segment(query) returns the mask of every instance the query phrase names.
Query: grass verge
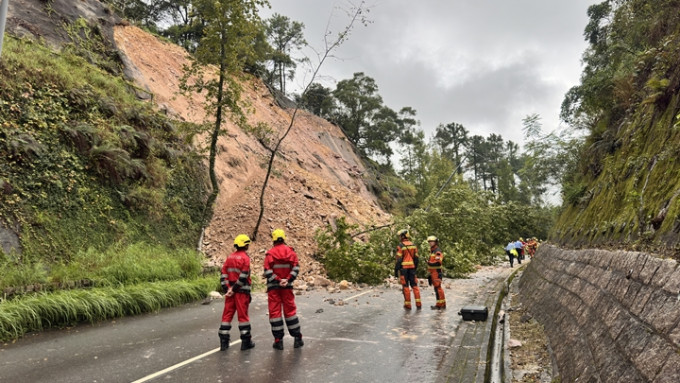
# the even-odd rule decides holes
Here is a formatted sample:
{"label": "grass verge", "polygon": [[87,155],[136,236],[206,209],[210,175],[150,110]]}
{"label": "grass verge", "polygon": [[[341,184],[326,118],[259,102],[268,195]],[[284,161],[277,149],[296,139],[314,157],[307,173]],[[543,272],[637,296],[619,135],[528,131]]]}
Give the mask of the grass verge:
{"label": "grass verge", "polygon": [[206,297],[208,292],[214,290],[218,284],[216,275],[192,280],[145,283],[130,286],[110,287],[42,293],[0,303],[0,340],[5,341],[16,339],[29,332],[72,325],[83,322],[95,322],[108,319],[156,311],[163,308],[176,306]]}
{"label": "grass verge", "polygon": [[0,288],[8,295],[21,295],[26,286],[39,285],[35,290],[55,290],[69,287],[76,281],[87,279],[93,287],[101,287],[138,284],[139,283],[191,279],[200,275],[202,269],[200,253],[190,249],[173,249],[160,245],[137,243],[130,245],[115,245],[104,251],[99,251],[91,248],[71,256],[70,262],[60,262],[50,263],[42,261],[19,263],[0,259]]}

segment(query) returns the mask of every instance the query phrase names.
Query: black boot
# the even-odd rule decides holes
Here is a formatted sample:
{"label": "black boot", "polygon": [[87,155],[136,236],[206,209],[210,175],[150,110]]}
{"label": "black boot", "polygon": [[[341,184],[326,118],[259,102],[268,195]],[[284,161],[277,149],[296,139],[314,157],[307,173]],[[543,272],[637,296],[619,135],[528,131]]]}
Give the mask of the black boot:
{"label": "black boot", "polygon": [[242,337],[241,338],[242,341],[241,346],[241,350],[247,350],[255,347],[254,341],[253,343],[251,337],[252,336],[244,336]]}
{"label": "black boot", "polygon": [[294,344],[294,348],[299,348],[303,346],[304,346],[304,342],[302,338],[302,335],[298,335],[300,336],[295,337]]}
{"label": "black boot", "polygon": [[220,339],[220,351],[224,351],[228,349],[229,348],[230,340],[230,335],[228,334],[218,334]]}
{"label": "black boot", "polygon": [[280,339],[276,338],[273,344],[273,348],[279,350],[283,350],[284,348],[283,342],[282,339]]}

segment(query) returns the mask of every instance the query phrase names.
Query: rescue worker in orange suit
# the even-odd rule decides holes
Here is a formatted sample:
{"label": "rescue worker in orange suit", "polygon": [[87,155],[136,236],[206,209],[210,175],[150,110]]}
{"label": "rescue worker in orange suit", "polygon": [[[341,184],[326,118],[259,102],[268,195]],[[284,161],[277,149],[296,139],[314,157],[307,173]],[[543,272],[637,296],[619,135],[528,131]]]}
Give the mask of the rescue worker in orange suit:
{"label": "rescue worker in orange suit", "polygon": [[267,282],[269,319],[274,340],[273,349],[283,350],[284,320],[289,333],[294,339],[294,348],[301,348],[304,344],[296,311],[296,307],[293,289],[293,283],[299,272],[299,264],[298,257],[293,248],[285,244],[285,232],[279,228],[272,232],[273,247],[266,252],[264,263],[264,276]]}
{"label": "rescue worker in orange suit", "polygon": [[220,340],[220,350],[223,351],[229,347],[230,338],[231,322],[236,312],[238,316],[239,329],[241,341],[241,350],[248,350],[255,346],[251,338],[251,326],[249,321],[248,310],[251,298],[250,258],[246,252],[251,241],[247,235],[241,234],[236,237],[234,241],[235,252],[228,256],[222,267],[220,280],[222,288],[225,293],[225,304],[223,312],[221,325],[218,332]]}
{"label": "rescue worker in orange suit", "polygon": [[527,241],[526,246],[527,252],[531,259],[533,258],[538,246],[537,238],[533,237]]}
{"label": "rescue worker in orange suit", "polygon": [[397,251],[395,267],[395,276],[399,278],[403,288],[404,302],[404,309],[408,310],[412,309],[410,288],[412,288],[414,293],[416,308],[422,309],[420,293],[416,276],[416,272],[418,264],[417,248],[410,240],[410,235],[408,230],[402,230],[398,232],[400,239],[400,243],[397,247]]}
{"label": "rescue worker in orange suit", "polygon": [[429,275],[428,278],[429,285],[434,287],[436,301],[436,305],[429,307],[434,310],[446,309],[446,302],[442,285],[442,264],[444,256],[439,246],[438,239],[436,236],[429,236],[427,240],[430,247],[430,256],[427,263]]}

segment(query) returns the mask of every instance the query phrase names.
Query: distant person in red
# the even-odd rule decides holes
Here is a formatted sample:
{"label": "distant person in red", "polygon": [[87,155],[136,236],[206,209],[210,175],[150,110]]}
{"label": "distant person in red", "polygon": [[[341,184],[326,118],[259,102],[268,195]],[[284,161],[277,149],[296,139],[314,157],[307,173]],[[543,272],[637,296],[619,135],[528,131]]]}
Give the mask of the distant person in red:
{"label": "distant person in red", "polygon": [[266,253],[264,261],[264,274],[267,284],[269,319],[274,338],[273,349],[283,350],[284,324],[284,318],[282,318],[282,310],[288,332],[294,339],[294,348],[298,348],[304,345],[296,310],[295,298],[293,290],[293,281],[297,278],[299,271],[299,264],[298,257],[293,248],[285,244],[286,237],[284,230],[277,229],[272,232],[273,247]]}
{"label": "distant person in red", "polygon": [[405,229],[398,232],[400,243],[398,243],[395,267],[395,276],[399,278],[402,285],[404,298],[404,309],[408,310],[412,310],[411,299],[411,288],[412,288],[415,300],[416,308],[421,310],[422,306],[420,293],[416,276],[416,272],[418,265],[417,247],[410,241],[410,233]]}
{"label": "distant person in red", "polygon": [[248,310],[251,298],[250,258],[246,252],[251,241],[247,235],[241,234],[236,237],[234,241],[235,252],[228,256],[222,268],[220,281],[222,288],[225,293],[225,304],[223,312],[221,325],[218,332],[220,340],[220,350],[223,351],[229,347],[230,337],[229,332],[231,328],[231,322],[235,312],[238,316],[239,329],[241,341],[241,350],[248,350],[255,346],[251,338],[251,326],[249,322]]}

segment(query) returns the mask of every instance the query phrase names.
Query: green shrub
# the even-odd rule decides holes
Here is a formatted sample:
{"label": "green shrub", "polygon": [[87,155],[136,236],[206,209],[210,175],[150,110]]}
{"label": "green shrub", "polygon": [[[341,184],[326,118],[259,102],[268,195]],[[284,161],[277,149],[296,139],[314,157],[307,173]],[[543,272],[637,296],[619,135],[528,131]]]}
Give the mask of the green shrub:
{"label": "green shrub", "polygon": [[[22,265],[31,260],[41,260],[49,265],[69,264],[74,254],[91,248],[102,252],[115,244],[129,245],[138,242],[156,243],[169,248],[193,248],[200,232],[203,207],[207,195],[205,166],[190,144],[195,128],[186,123],[177,124],[136,98],[130,86],[122,78],[113,76],[79,56],[93,49],[99,42],[88,45],[85,39],[99,37],[80,19],[71,28],[78,49],[66,49],[57,53],[37,42],[6,36],[0,74],[0,221],[16,223],[21,233],[23,259],[16,260]],[[106,53],[105,49],[94,53]]]}
{"label": "green shrub", "polygon": [[344,217],[340,217],[336,222],[337,230],[333,232],[329,227],[324,230],[317,231],[316,238],[321,259],[329,278],[336,280],[347,280],[352,282],[374,284],[379,283],[390,274],[389,260],[385,255],[379,252],[369,243],[356,242],[351,237],[349,231],[356,231],[357,226],[347,224]]}
{"label": "green shrub", "polygon": [[8,261],[0,263],[0,290],[10,287],[25,286],[36,284],[42,284],[48,282],[48,274],[46,266],[40,261],[24,264],[18,264],[15,262]]}

